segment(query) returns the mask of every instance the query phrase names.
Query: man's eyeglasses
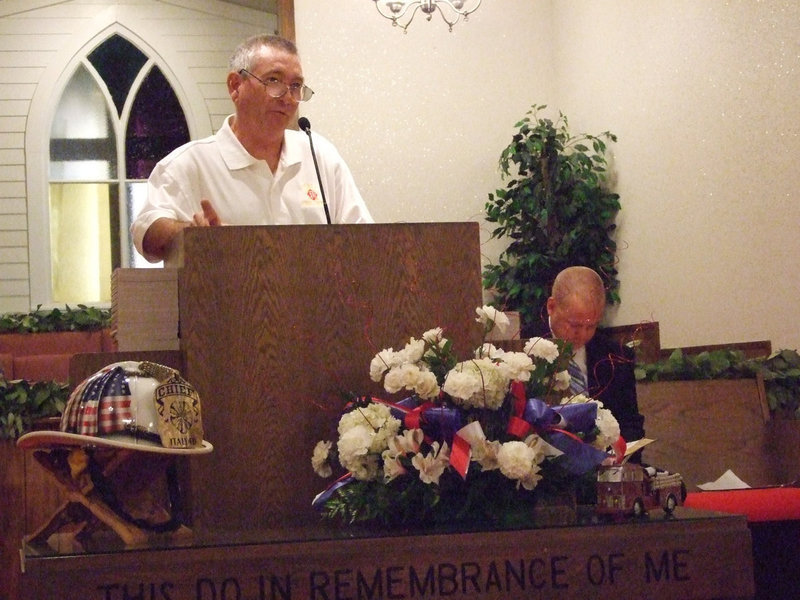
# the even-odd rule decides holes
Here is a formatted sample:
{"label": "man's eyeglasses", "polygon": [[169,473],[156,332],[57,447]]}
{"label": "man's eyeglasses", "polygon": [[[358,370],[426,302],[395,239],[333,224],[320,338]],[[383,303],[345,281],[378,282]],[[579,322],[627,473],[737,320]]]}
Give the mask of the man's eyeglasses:
{"label": "man's eyeglasses", "polygon": [[268,95],[273,98],[281,98],[288,92],[295,101],[301,102],[310,100],[314,93],[311,88],[302,83],[295,83],[288,85],[275,78],[271,77],[266,80],[263,80],[245,69],[240,69],[239,74],[246,74],[252,77],[263,85]]}

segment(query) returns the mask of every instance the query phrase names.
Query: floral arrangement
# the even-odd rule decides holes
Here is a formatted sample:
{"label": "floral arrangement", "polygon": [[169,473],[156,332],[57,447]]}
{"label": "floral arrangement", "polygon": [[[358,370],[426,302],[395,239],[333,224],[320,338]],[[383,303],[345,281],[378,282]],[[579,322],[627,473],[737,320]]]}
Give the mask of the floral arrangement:
{"label": "floral arrangement", "polygon": [[[618,422],[601,403],[584,395],[570,393],[570,378],[567,368],[571,355],[568,343],[537,337],[527,340],[522,352],[505,351],[485,342],[467,360],[459,361],[441,327],[425,331],[419,339],[412,338],[401,350],[385,349],[376,354],[370,365],[370,377],[393,396],[411,393],[396,401],[366,396],[350,398],[338,423],[338,442],[320,441],[314,449],[311,463],[317,475],[331,477],[335,462],[346,472],[316,497],[312,503],[326,517],[346,522],[371,521],[393,524],[436,522],[529,522],[534,507],[545,498],[574,489],[594,475],[597,466],[623,454]],[[509,325],[508,316],[489,306],[475,309],[485,337],[494,327],[503,332]]]}

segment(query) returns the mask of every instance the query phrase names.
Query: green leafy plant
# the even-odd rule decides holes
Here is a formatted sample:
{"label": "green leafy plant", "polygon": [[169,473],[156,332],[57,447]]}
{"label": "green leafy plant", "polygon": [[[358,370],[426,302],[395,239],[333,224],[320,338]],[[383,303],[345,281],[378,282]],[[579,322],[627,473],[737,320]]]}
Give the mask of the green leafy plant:
{"label": "green leafy plant", "polygon": [[681,349],[677,349],[668,357],[658,362],[637,365],[635,372],[638,381],[652,381],[732,379],[763,377],[767,399],[771,411],[780,411],[794,414],[795,418],[800,418],[800,355],[794,350],[780,350],[767,357],[746,358],[742,352],[731,349],[723,349],[703,352],[696,354],[684,354]]}
{"label": "green leafy plant", "polygon": [[485,208],[487,221],[497,224],[491,238],[509,238],[509,246],[500,254],[497,264],[488,264],[483,271],[483,286],[494,293],[493,305],[500,309],[520,312],[524,337],[536,333],[555,275],[565,267],[579,265],[591,267],[604,278],[609,304],[620,301],[616,264],[616,244],[612,237],[615,218],[620,208],[619,196],[607,189],[607,141],[616,142],[616,136],[607,131],[598,135],[582,134],[573,136],[569,133],[567,116],[561,114],[556,122],[538,115],[545,105],[535,105],[516,126],[518,130],[508,147],[503,150],[499,162],[504,180],[509,178],[506,188],[489,195]]}
{"label": "green leafy plant", "polygon": [[679,348],[672,352],[670,356],[658,362],[637,365],[635,371],[637,379],[646,381],[677,380],[734,379],[755,377],[758,367],[756,362],[745,358],[744,354],[740,351],[731,349],[723,349],[711,351],[706,351],[695,354],[686,354]]}
{"label": "green leafy plant", "polygon": [[92,331],[109,327],[111,319],[110,310],[78,304],[76,309],[66,305],[64,309],[55,308],[48,310],[41,310],[41,305],[35,310],[29,313],[7,313],[0,316],[0,333],[31,333],[73,331]]}
{"label": "green leafy plant", "polygon": [[18,380],[10,381],[0,378],[0,439],[14,439],[31,430],[35,422],[47,418],[60,416],[65,408],[69,393],[68,385],[52,381],[43,381],[31,382],[24,380]]}
{"label": "green leafy plant", "polygon": [[[54,381],[36,381],[16,380],[10,381],[0,377],[0,439],[14,439],[30,430],[35,422],[47,418],[60,416],[65,406],[68,395],[68,385],[63,383]],[[8,313],[0,315],[0,333],[37,333],[75,331],[94,331],[109,327],[111,319],[110,310],[78,304],[76,309],[67,305],[63,310],[58,308],[43,311],[40,306],[29,313]]]}

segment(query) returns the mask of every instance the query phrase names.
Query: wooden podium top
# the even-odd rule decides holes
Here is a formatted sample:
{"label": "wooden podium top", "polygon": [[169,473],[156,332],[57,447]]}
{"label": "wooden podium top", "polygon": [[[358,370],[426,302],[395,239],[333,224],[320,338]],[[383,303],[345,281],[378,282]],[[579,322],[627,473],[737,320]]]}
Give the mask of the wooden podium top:
{"label": "wooden podium top", "polygon": [[172,547],[158,546],[125,550],[102,548],[80,554],[26,552],[22,585],[25,598],[59,598],[63,600],[109,600],[139,598],[150,600],[296,599],[401,599],[405,598],[496,599],[506,598],[613,599],[627,598],[680,599],[752,598],[754,591],[750,535],[744,517],[679,508],[671,519],[654,510],[649,518],[612,524],[497,531],[395,530],[373,531],[317,525],[293,529],[222,533],[195,531],[194,537]]}

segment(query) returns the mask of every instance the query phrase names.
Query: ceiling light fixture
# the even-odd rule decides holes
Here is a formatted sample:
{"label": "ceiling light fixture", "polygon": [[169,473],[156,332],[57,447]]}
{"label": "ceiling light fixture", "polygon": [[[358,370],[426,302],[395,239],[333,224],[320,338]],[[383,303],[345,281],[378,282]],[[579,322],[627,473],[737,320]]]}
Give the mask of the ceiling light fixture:
{"label": "ceiling light fixture", "polygon": [[438,10],[442,18],[448,25],[451,33],[455,24],[463,18],[466,22],[469,15],[477,10],[483,0],[417,0],[407,1],[373,0],[378,12],[384,17],[391,20],[394,26],[401,27],[406,34],[408,27],[413,20],[416,13],[420,10],[427,15],[427,21],[431,20],[434,13]]}

